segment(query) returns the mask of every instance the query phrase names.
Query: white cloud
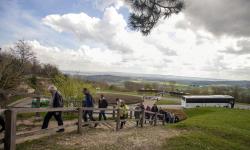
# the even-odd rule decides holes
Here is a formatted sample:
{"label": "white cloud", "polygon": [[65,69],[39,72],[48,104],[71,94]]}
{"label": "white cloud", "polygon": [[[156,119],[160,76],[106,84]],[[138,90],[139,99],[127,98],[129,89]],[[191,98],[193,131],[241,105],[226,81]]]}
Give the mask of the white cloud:
{"label": "white cloud", "polygon": [[221,50],[225,50],[229,47],[235,48],[240,38],[225,36],[217,37],[203,28],[191,28],[192,24],[183,13],[165,20],[161,20],[149,36],[145,37],[139,33],[128,30],[126,21],[122,14],[118,13],[118,9],[112,6],[104,9],[103,18],[92,17],[85,13],[71,13],[62,15],[56,14],[52,14],[47,16],[42,19],[43,24],[60,33],[68,33],[73,34],[75,38],[79,43],[78,48],[72,49],[46,45],[34,40],[29,41],[33,46],[38,58],[42,62],[55,64],[64,70],[91,71],[115,71],[141,73],[170,74],[188,76],[209,77],[216,78],[245,79],[250,77],[246,72],[242,71],[242,74],[238,75],[238,70],[243,70],[250,67],[249,55],[238,55],[227,53],[222,53]]}

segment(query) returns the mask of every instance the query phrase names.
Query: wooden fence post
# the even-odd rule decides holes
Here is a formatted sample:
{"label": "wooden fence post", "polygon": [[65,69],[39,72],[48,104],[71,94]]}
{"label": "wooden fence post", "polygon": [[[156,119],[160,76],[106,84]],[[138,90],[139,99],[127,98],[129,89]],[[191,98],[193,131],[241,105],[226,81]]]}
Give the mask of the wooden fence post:
{"label": "wooden fence post", "polygon": [[4,143],[4,149],[7,150],[15,150],[16,148],[16,116],[17,118],[16,113],[17,112],[13,109],[9,109],[5,111],[6,123],[6,127]]}
{"label": "wooden fence post", "polygon": [[78,109],[78,128],[77,132],[81,134],[82,132],[82,122],[83,112],[83,108],[81,107],[79,108]]}
{"label": "wooden fence post", "polygon": [[116,131],[119,131],[121,122],[120,121],[120,109],[118,107],[117,111],[117,115],[116,120],[117,118],[116,123]]}
{"label": "wooden fence post", "polygon": [[141,114],[142,112],[141,116],[142,114],[141,118],[142,117],[140,121],[141,121],[141,127],[143,128],[145,120],[145,110],[143,108]]}
{"label": "wooden fence post", "polygon": [[133,112],[134,111],[130,110],[130,119],[132,119]]}
{"label": "wooden fence post", "polygon": [[115,119],[115,104],[113,107],[112,118]]}

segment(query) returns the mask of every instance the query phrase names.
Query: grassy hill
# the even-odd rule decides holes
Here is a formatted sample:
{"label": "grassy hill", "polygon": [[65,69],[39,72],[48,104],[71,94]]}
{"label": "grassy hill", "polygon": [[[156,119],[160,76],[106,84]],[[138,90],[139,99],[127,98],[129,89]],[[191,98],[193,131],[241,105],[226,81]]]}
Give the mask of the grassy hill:
{"label": "grassy hill", "polygon": [[191,149],[193,150],[198,149],[232,149],[236,150],[237,149],[249,149],[250,145],[250,110],[237,110],[218,108],[196,108],[194,109],[188,109],[184,111],[188,114],[188,119],[182,122],[170,127],[177,129],[185,131],[185,133],[180,136],[167,140],[162,149],[178,149],[182,150]]}
{"label": "grassy hill", "polygon": [[46,144],[46,149],[58,149],[62,150],[71,149],[95,149],[99,150],[112,149],[158,149],[181,150],[204,150],[208,149],[213,150],[213,149],[220,150],[248,150],[250,146],[250,110],[242,110],[218,108],[196,108],[194,109],[186,109],[185,111],[189,118],[186,120],[176,124],[167,125],[163,127],[159,125],[156,127],[136,128],[129,130],[122,130],[118,132],[102,131],[96,129],[86,130],[85,134],[81,135],[73,133],[59,134],[38,140],[29,141],[18,145],[16,149],[35,149],[40,150],[44,149]]}

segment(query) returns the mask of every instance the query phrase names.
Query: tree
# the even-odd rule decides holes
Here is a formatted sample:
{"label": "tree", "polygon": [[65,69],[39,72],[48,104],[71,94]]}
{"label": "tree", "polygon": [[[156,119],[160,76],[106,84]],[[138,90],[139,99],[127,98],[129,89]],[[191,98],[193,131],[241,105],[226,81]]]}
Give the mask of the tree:
{"label": "tree", "polygon": [[169,17],[173,14],[177,14],[183,9],[184,5],[183,1],[181,0],[127,0],[131,7],[132,7],[132,11],[129,18],[129,27],[133,30],[138,30],[144,35],[148,35],[152,29],[156,25],[159,20],[159,19],[163,17],[165,19]]}
{"label": "tree", "polygon": [[93,94],[95,93],[95,89],[91,84],[84,82],[79,79],[77,79],[60,74],[61,75],[56,75],[54,79],[53,78],[53,82],[58,89],[62,94],[66,101],[67,100],[82,100],[83,96],[82,89],[84,88],[88,88],[91,92]]}
{"label": "tree", "polygon": [[16,42],[14,48],[10,48],[10,49],[16,57],[18,59],[19,59],[22,65],[29,62],[33,62],[36,58],[32,50],[32,48],[28,43],[23,40],[18,40],[20,41]]}
{"label": "tree", "polygon": [[55,77],[55,76],[60,74],[60,72],[57,67],[50,64],[46,64],[43,66],[42,73],[49,77],[53,77],[51,78]]}

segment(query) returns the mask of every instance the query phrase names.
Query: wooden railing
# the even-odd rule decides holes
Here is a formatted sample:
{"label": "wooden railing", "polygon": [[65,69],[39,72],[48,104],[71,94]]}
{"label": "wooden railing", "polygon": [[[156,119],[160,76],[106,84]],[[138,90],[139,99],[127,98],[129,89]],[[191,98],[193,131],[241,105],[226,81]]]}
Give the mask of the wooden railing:
{"label": "wooden railing", "polygon": [[[142,110],[129,109],[129,114],[128,119],[120,120],[121,110],[114,107],[112,108],[90,108],[82,107],[60,108],[17,108],[7,109],[4,111],[6,120],[6,129],[4,139],[1,140],[4,142],[4,149],[7,150],[15,150],[16,148],[16,141],[17,135],[21,135],[17,132],[16,128],[17,126],[17,114],[21,113],[25,113],[50,112],[74,112],[78,114],[78,119],[77,123],[67,125],[63,127],[73,126],[77,125],[77,133],[82,133],[82,125],[87,124],[82,121],[83,117],[83,113],[85,110],[98,111],[104,110],[105,111],[111,111],[112,116],[113,120],[94,121],[90,121],[86,123],[88,124],[93,123],[105,123],[112,122],[110,121],[116,122],[116,126],[115,130],[119,132],[121,121],[126,121],[129,119],[134,119],[135,121],[139,121],[142,128],[144,125],[145,119],[145,113],[147,113],[151,115],[154,115],[154,125],[156,125],[158,120],[158,116],[165,118],[164,114],[155,113],[150,111]],[[23,133],[22,136],[29,136],[38,132],[44,131],[47,132],[51,131],[50,129],[46,130],[44,130],[40,129],[40,130],[33,131],[31,132]],[[140,112],[140,116],[138,120],[138,118],[133,118],[133,112]],[[165,123],[165,119],[161,119],[163,126]]]}

